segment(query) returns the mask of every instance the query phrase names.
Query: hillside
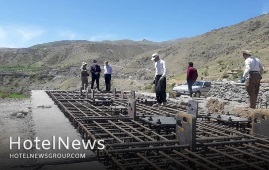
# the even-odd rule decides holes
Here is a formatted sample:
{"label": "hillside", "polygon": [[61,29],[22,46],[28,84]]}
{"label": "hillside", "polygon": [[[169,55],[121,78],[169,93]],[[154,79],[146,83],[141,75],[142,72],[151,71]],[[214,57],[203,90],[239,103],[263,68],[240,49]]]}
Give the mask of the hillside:
{"label": "hillside", "polygon": [[[244,61],[240,50],[247,49],[252,51],[255,56],[259,57],[264,65],[266,70],[269,66],[269,59],[268,55],[269,51],[269,14],[256,17],[238,24],[214,30],[201,35],[190,38],[185,38],[162,42],[153,42],[146,40],[138,41],[124,40],[112,41],[92,42],[83,40],[71,41],[61,41],[42,44],[37,45],[27,48],[16,49],[12,48],[4,48],[0,49],[0,72],[2,76],[0,78],[2,85],[16,86],[18,90],[21,82],[28,82],[28,84],[24,84],[24,90],[31,85],[31,89],[39,88],[46,89],[77,88],[77,82],[79,75],[79,67],[83,61],[90,64],[93,59],[97,59],[100,65],[107,59],[113,67],[115,85],[122,88],[143,89],[151,81],[154,74],[154,64],[150,59],[152,53],[159,52],[161,56],[167,63],[169,70],[169,84],[181,82],[185,80],[185,72],[188,62],[192,61],[198,69],[200,78],[211,80],[215,80],[219,78],[238,79],[242,72]],[[19,73],[24,74],[30,77],[29,81],[9,80],[6,74],[10,75]],[[264,79],[269,77],[268,71],[265,73]],[[38,87],[33,84],[43,84]]]}
{"label": "hillside", "polygon": [[[244,60],[241,53],[242,49],[248,49],[252,51],[254,56],[260,58],[266,70],[269,66],[269,40],[268,42],[269,34],[269,14],[266,14],[231,26],[213,30],[207,33],[180,41],[171,46],[158,50],[161,56],[167,63],[171,76],[175,75],[174,79],[183,80],[185,76],[185,70],[189,61],[192,61],[199,70],[200,75],[207,79],[217,79],[223,72],[228,64],[229,66],[227,70],[228,74],[232,70],[242,70],[244,65]],[[136,60],[129,64],[135,66],[139,66],[143,65],[145,67],[144,74],[148,73],[147,69],[152,69],[153,65],[149,59],[150,53],[145,53],[138,56]],[[263,77],[269,77],[268,72]],[[228,76],[232,78],[237,76]]]}
{"label": "hillside", "polygon": [[100,43],[102,42],[76,41],[60,41],[58,42],[54,42],[43,44],[32,46],[34,47],[19,49],[0,49],[0,65],[3,66],[28,65],[43,66],[51,66],[55,67],[60,66],[71,66],[80,65],[84,61],[90,63],[95,59],[102,61],[107,60],[117,62],[121,60],[131,59],[133,57],[144,52],[162,47],[160,44],[154,43],[148,43],[134,42],[134,41],[126,43],[122,42],[112,43],[106,42]]}

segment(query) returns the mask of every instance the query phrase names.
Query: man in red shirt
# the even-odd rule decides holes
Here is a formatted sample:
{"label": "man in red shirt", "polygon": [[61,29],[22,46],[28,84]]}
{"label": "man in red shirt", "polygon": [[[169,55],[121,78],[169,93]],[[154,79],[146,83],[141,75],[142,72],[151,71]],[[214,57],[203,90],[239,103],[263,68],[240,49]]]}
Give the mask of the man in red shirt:
{"label": "man in red shirt", "polygon": [[193,63],[191,62],[188,63],[187,74],[187,78],[186,78],[187,80],[188,88],[190,96],[191,98],[193,93],[192,89],[192,85],[194,84],[198,77],[198,73],[196,68],[193,67]]}

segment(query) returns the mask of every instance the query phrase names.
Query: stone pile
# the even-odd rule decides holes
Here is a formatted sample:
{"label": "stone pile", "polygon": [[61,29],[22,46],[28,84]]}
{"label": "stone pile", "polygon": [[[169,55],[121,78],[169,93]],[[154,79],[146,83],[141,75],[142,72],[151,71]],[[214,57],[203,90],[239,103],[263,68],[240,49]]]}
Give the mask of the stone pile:
{"label": "stone pile", "polygon": [[[248,102],[249,100],[249,98],[245,88],[245,84],[241,83],[229,82],[212,82],[212,87],[209,93],[208,92],[208,96],[213,97],[220,98],[229,101],[236,101],[241,103],[242,102]],[[260,92],[259,90],[258,100],[262,100],[262,103],[269,101],[269,83],[261,83]]]}

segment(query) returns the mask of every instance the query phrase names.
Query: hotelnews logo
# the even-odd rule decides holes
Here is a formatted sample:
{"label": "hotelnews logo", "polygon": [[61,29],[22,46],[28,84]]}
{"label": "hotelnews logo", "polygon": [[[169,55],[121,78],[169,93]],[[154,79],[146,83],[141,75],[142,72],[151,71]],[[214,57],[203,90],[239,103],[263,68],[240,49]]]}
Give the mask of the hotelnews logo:
{"label": "hotelnews logo", "polygon": [[[29,139],[23,141],[20,137],[17,137],[17,141],[11,137],[10,138],[10,150],[29,150],[33,149],[40,150],[71,150],[71,149],[75,150],[79,150],[84,149],[84,150],[93,149],[97,149],[101,150],[105,149],[104,140],[92,140],[94,141],[88,140],[86,141],[82,140],[78,140],[76,139],[72,141],[70,141],[69,137],[64,138],[64,139],[61,137],[57,137],[53,136],[51,141],[47,139],[43,140],[42,140],[37,137],[33,140],[29,140]],[[43,153],[45,154],[39,153],[10,153],[10,158],[16,158],[14,159],[23,158],[85,158],[85,154],[71,153]]]}

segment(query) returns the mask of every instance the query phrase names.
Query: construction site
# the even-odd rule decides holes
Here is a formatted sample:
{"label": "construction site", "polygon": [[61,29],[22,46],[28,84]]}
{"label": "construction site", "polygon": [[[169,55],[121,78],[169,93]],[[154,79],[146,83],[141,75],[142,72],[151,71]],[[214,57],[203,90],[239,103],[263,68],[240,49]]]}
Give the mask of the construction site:
{"label": "construction site", "polygon": [[150,169],[167,170],[190,169],[197,169],[201,170],[214,169],[255,169],[264,170],[269,169],[269,113],[267,108],[268,102],[266,99],[256,103],[259,109],[255,109],[251,114],[238,114],[220,111],[199,109],[205,98],[194,98],[181,103],[176,99],[170,99],[166,106],[152,107],[156,102],[155,97],[151,97],[134,91],[117,91],[115,87],[111,93],[97,92],[93,90],[89,91],[46,91],[47,95],[49,96],[79,133],[84,140],[104,140],[105,148],[104,150],[93,149],[95,159],[101,162],[108,169],[135,170]]}

